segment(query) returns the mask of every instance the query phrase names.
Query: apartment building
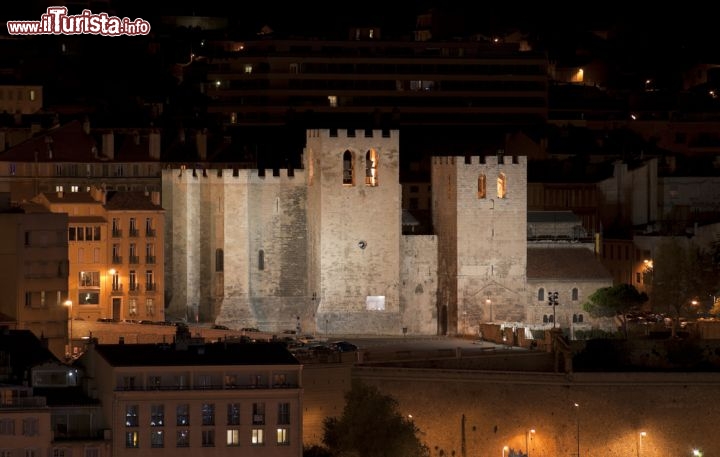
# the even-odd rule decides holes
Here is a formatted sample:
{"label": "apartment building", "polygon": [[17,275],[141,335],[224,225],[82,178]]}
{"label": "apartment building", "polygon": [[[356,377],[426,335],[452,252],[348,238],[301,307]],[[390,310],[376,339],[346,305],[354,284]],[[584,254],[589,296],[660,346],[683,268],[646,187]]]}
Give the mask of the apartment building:
{"label": "apartment building", "polygon": [[112,431],[112,456],[173,456],[211,453],[216,456],[244,455],[249,456],[298,457],[302,456],[302,403],[301,366],[283,345],[274,343],[255,343],[247,344],[227,342],[206,343],[180,331],[173,344],[92,344],[79,360],[89,376],[91,390],[95,391],[103,406],[103,420]]}
{"label": "apartment building", "polygon": [[[95,320],[141,320],[164,321],[164,262],[163,249],[164,213],[159,204],[159,193],[105,191],[92,187],[91,192],[57,192],[40,194],[33,200],[55,213],[67,213],[68,221],[65,229],[67,236],[68,256],[70,267],[67,302],[63,301],[68,307],[73,319]],[[74,341],[88,335],[71,335]]]}
{"label": "apartment building", "polygon": [[1,193],[0,199],[0,282],[4,292],[0,301],[0,313],[8,317],[16,329],[28,329],[38,337],[47,339],[49,349],[60,358],[64,354],[67,342],[67,310],[64,304],[68,296],[68,244],[66,236],[68,220],[67,214],[54,214],[39,205],[14,206],[10,204],[8,193]]}

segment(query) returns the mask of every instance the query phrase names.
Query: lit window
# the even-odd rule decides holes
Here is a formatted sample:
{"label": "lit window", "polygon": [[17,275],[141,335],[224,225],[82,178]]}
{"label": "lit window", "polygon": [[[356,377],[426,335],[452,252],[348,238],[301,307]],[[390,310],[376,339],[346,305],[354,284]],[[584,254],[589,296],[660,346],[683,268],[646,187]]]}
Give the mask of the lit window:
{"label": "lit window", "polygon": [[484,174],[481,174],[478,178],[478,184],[477,195],[479,199],[483,199],[486,198],[486,178]]}
{"label": "lit window", "polygon": [[176,446],[179,447],[189,447],[190,443],[189,442],[189,430],[185,429],[183,430],[177,430],[176,435]]}
{"label": "lit window", "polygon": [[227,432],[227,436],[226,440],[227,446],[239,446],[239,430],[237,429],[228,429]]}
{"label": "lit window", "polygon": [[126,435],[126,447],[129,448],[138,448],[139,446],[139,432],[135,431],[130,431],[132,432],[126,432],[125,437]]}
{"label": "lit window", "polygon": [[36,95],[35,90],[30,90],[29,93],[29,97],[30,101],[35,101],[36,97]]}
{"label": "lit window", "polygon": [[252,432],[251,443],[255,445],[259,445],[264,444],[264,436],[263,429],[255,428],[256,429],[252,429]]}
{"label": "lit window", "polygon": [[277,444],[280,445],[288,445],[290,444],[289,439],[289,432],[287,428],[278,428],[277,431]]}
{"label": "lit window", "polygon": [[378,155],[376,150],[372,149],[367,151],[366,156],[366,185],[369,186],[373,186],[373,187],[378,185],[377,167],[378,161]]}
{"label": "lit window", "polygon": [[331,95],[328,97],[329,106],[332,107],[337,107],[337,96]]}
{"label": "lit window", "polygon": [[503,172],[498,175],[497,182],[497,194],[498,198],[506,198],[507,189],[506,188],[506,176]]}
{"label": "lit window", "polygon": [[244,72],[247,74],[251,74],[253,70],[253,66],[250,64],[246,64],[244,67]]}

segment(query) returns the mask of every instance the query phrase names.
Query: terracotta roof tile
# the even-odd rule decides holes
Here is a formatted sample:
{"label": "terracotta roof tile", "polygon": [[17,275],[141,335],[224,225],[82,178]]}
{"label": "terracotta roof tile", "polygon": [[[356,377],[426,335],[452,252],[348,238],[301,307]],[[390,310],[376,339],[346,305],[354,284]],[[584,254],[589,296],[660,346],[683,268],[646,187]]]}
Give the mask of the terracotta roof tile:
{"label": "terracotta roof tile", "polygon": [[150,196],[141,191],[110,191],[107,195],[107,199],[105,207],[109,210],[131,210],[154,211],[162,210],[162,207],[153,203]]}

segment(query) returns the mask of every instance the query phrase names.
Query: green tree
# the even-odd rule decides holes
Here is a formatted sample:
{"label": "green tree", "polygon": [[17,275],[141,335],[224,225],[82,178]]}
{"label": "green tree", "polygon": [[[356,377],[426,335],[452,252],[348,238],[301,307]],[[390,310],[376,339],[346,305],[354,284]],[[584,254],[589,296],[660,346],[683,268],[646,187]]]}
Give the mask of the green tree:
{"label": "green tree", "polygon": [[588,297],[588,301],[583,304],[583,309],[595,318],[602,317],[616,317],[620,318],[625,336],[627,338],[627,328],[626,313],[639,309],[642,304],[648,301],[648,296],[643,292],[639,292],[634,286],[627,284],[620,284],[615,286],[600,288]]}
{"label": "green tree", "polygon": [[376,387],[367,385],[359,381],[354,381],[351,389],[345,396],[346,403],[341,418],[330,417],[325,419],[323,442],[332,455],[338,457],[363,457],[367,456],[378,457],[429,457],[429,450],[418,437],[420,431],[411,419],[397,412],[398,403],[393,397],[382,394]]}
{"label": "green tree", "polygon": [[653,262],[653,279],[652,286],[653,302],[658,309],[670,312],[673,316],[673,336],[680,317],[689,313],[692,300],[705,296],[703,284],[703,278],[707,276],[704,271],[705,262],[702,251],[685,238],[672,237],[660,243],[657,248]]}

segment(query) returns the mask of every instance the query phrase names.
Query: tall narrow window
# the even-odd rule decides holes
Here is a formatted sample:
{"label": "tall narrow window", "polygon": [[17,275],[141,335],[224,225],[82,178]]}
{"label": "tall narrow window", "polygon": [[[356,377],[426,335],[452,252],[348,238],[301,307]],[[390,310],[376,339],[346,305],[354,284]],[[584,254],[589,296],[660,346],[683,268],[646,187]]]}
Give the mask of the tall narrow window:
{"label": "tall narrow window", "polygon": [[498,175],[497,182],[497,197],[500,198],[506,198],[507,189],[506,176],[503,172]]}
{"label": "tall narrow window", "polygon": [[215,269],[216,267],[216,272],[222,272],[224,269],[224,256],[223,249],[216,249],[216,255],[215,262],[216,264]]}
{"label": "tall narrow window", "polygon": [[537,300],[540,301],[544,301],[545,297],[544,299],[545,293],[544,288],[539,288],[538,291],[537,296]]}
{"label": "tall narrow window", "polygon": [[478,199],[482,199],[486,198],[486,178],[484,174],[480,174],[478,178],[478,184],[477,195]]}
{"label": "tall narrow window", "polygon": [[577,301],[578,299],[578,288],[573,288],[572,291],[571,295],[571,299],[574,301]]}
{"label": "tall narrow window", "polygon": [[377,168],[378,164],[378,155],[376,150],[372,149],[367,151],[366,156],[366,186],[377,186],[378,184]]}
{"label": "tall narrow window", "polygon": [[343,155],[343,185],[353,185],[353,158],[352,153],[348,150],[346,150]]}
{"label": "tall narrow window", "polygon": [[258,269],[260,270],[264,270],[264,250],[260,249],[258,253]]}

